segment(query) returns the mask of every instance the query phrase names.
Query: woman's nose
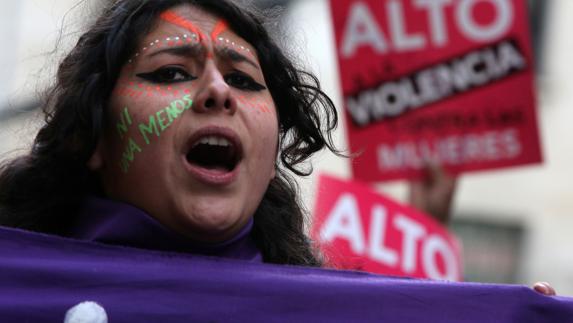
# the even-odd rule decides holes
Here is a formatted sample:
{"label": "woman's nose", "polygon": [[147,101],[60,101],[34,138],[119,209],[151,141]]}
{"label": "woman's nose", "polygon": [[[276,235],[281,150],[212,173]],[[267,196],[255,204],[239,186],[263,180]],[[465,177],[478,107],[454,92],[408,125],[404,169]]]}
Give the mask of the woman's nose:
{"label": "woman's nose", "polygon": [[200,84],[193,106],[193,111],[201,113],[206,113],[218,111],[223,111],[231,115],[235,113],[237,109],[237,101],[231,93],[231,89],[218,69],[212,62],[209,62],[203,72],[203,79]]}

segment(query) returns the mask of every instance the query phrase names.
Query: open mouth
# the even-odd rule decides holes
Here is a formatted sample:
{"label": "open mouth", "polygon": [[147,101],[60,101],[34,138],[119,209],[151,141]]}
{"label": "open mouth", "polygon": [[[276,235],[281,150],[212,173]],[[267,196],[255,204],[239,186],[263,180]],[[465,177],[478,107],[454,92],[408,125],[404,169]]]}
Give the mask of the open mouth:
{"label": "open mouth", "polygon": [[234,143],[232,139],[219,135],[207,135],[200,138],[192,144],[192,145],[186,156],[186,158],[189,164],[209,170],[215,170],[225,172],[232,172],[238,164],[241,158],[240,148]]}

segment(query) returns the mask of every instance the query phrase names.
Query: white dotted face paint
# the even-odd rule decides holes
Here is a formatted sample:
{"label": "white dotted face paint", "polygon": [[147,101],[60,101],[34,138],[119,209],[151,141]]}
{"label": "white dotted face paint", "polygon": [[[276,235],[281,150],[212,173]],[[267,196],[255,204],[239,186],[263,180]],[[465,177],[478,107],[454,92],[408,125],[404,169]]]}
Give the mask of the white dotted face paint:
{"label": "white dotted face paint", "polygon": [[[175,42],[173,41],[179,42],[184,41],[185,38],[188,42],[191,41],[188,34],[183,34],[185,35],[172,37],[167,37],[163,39],[157,39],[154,41],[149,43],[148,47],[143,47],[141,51],[134,54],[132,58],[128,60],[128,63],[132,63],[134,59],[141,55],[140,54],[140,53],[145,51],[150,47],[159,47],[161,46],[160,42],[168,43],[171,42]],[[194,40],[192,41],[196,41],[197,35],[193,34],[191,36]]]}

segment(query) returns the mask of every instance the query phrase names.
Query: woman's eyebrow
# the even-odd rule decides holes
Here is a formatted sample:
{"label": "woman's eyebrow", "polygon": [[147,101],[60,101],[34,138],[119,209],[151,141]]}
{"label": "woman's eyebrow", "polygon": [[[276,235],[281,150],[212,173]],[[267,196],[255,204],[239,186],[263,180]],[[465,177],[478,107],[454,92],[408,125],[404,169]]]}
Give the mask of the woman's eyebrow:
{"label": "woman's eyebrow", "polygon": [[169,54],[177,56],[188,57],[196,57],[200,56],[205,53],[205,48],[199,44],[187,44],[183,45],[165,48],[154,52],[148,55],[149,58],[162,54]]}
{"label": "woman's eyebrow", "polygon": [[228,59],[234,62],[245,62],[251,65],[257,69],[260,69],[258,64],[246,56],[231,48],[223,46],[219,47],[216,47],[215,50],[217,53],[217,55]]}
{"label": "woman's eyebrow", "polygon": [[[168,54],[177,56],[188,57],[199,57],[205,54],[207,50],[203,45],[198,43],[194,44],[188,44],[177,46],[165,48],[158,50],[147,55],[149,58],[154,57],[161,54]],[[223,58],[226,58],[234,62],[245,62],[251,65],[257,69],[260,69],[259,65],[254,61],[248,57],[233,49],[225,46],[215,48],[217,55]]]}

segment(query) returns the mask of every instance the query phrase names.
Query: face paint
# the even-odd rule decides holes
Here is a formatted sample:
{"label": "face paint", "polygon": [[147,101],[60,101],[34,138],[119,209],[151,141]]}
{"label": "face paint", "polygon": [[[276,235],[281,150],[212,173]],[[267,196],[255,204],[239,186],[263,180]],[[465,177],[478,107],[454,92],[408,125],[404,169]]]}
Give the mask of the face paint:
{"label": "face paint", "polygon": [[241,96],[238,96],[238,100],[246,106],[256,110],[257,113],[269,113],[273,112],[268,108],[268,105],[257,98],[257,99],[248,98],[243,95],[239,95]]}
{"label": "face paint", "polygon": [[206,38],[199,28],[198,28],[190,21],[180,16],[174,12],[170,10],[165,12],[160,15],[160,19],[188,30],[194,34],[198,35],[199,39],[197,40],[202,41]]}
{"label": "face paint", "polygon": [[120,137],[122,140],[124,135],[128,130],[128,126],[130,126],[132,122],[130,117],[128,108],[126,107],[125,107],[122,114],[121,113],[119,120],[121,120],[117,123],[116,127],[118,131]]}
{"label": "face paint", "polygon": [[[220,35],[229,30],[227,22],[223,20],[218,20],[211,33],[211,40],[214,45],[225,46],[229,46],[238,51],[248,55],[252,58],[256,60],[256,59],[249,49],[241,45],[235,44],[235,42],[227,38],[220,37]],[[167,11],[160,16],[161,19],[172,24],[182,27],[190,31],[194,37],[197,37],[199,42],[206,42],[207,40],[206,36],[190,21],[182,17],[171,11]]]}
{"label": "face paint", "polygon": [[172,124],[174,120],[178,118],[183,112],[189,110],[192,105],[192,101],[190,95],[186,95],[180,99],[171,102],[170,105],[158,111],[154,114],[149,115],[148,122],[139,124],[138,127],[140,135],[145,140],[146,146],[150,144],[150,135],[155,134],[157,138]]}
{"label": "face paint", "polygon": [[[138,142],[143,143],[148,146],[155,135],[158,139],[161,134],[169,128],[173,123],[177,119],[186,111],[190,109],[193,102],[190,95],[186,95],[178,99],[173,101],[167,106],[148,116],[148,122],[141,123],[137,124],[137,129],[136,134],[140,135],[136,137],[127,137],[127,144],[121,155],[120,167],[123,172],[127,174],[130,164],[134,161],[136,153],[141,153],[143,150]],[[124,139],[124,137],[128,132],[132,124],[132,120],[128,109],[126,106],[119,117],[119,121],[116,126],[120,139]]]}
{"label": "face paint", "polygon": [[211,39],[214,43],[215,42],[220,34],[224,32],[228,29],[227,23],[223,20],[219,20],[215,25],[211,34]]}
{"label": "face paint", "polygon": [[143,82],[136,83],[128,80],[119,80],[117,86],[117,95],[125,97],[129,97],[135,100],[156,97],[164,97],[171,96],[178,97],[184,94],[189,94],[191,89],[196,85],[186,86],[182,84],[153,86],[144,85]]}
{"label": "face paint", "polygon": [[252,53],[249,49],[244,46],[237,44],[233,41],[227,38],[222,37],[218,37],[214,40],[215,42],[215,47],[220,48],[231,48],[236,51],[241,53],[242,54],[247,56],[253,60],[257,61],[257,59]]}
{"label": "face paint", "polygon": [[131,59],[128,60],[128,64],[131,64],[145,52],[150,49],[155,48],[181,46],[185,44],[191,44],[200,42],[198,34],[193,33],[191,34],[185,34],[156,39],[144,47],[139,51],[133,55]]}
{"label": "face paint", "polygon": [[122,154],[122,157],[120,162],[120,166],[123,172],[126,173],[128,172],[130,164],[134,160],[135,156],[135,153],[141,153],[142,151],[139,145],[131,138],[128,139],[128,144],[126,148]]}

